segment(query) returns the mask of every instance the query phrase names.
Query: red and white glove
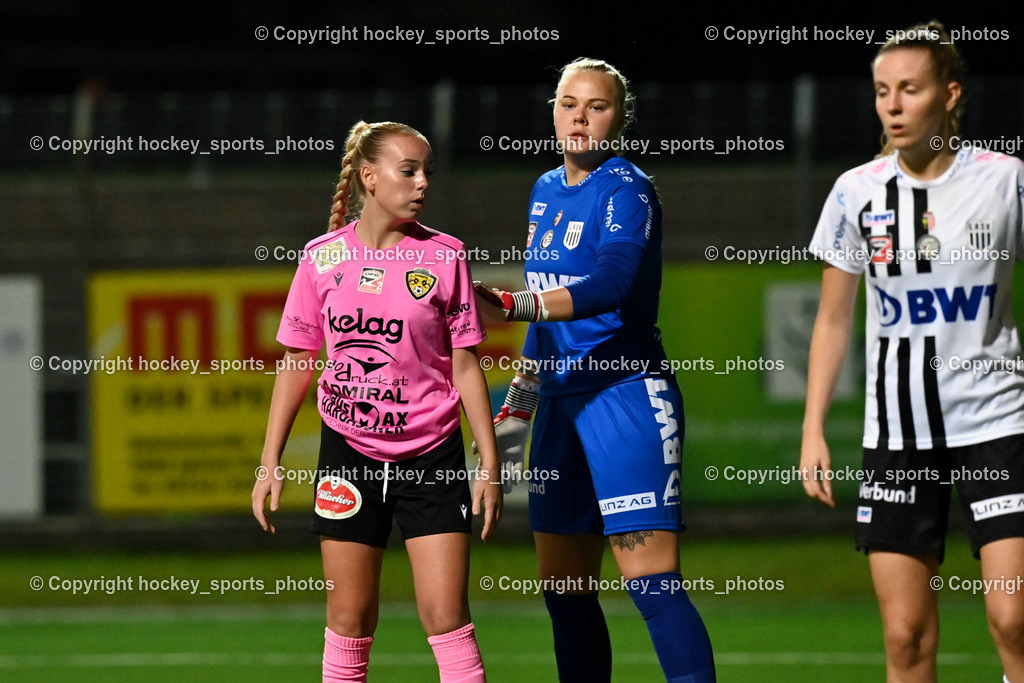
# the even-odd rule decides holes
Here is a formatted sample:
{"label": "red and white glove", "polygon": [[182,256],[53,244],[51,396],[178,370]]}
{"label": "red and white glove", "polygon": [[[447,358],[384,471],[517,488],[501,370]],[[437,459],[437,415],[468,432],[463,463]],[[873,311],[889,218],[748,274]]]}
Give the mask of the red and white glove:
{"label": "red and white glove", "polygon": [[[514,486],[522,481],[526,447],[526,443],[530,434],[530,423],[539,403],[539,382],[521,377],[516,377],[511,384],[504,404],[494,420],[494,428],[497,448],[502,464],[502,481],[505,493],[509,494]],[[477,452],[474,441],[473,452]]]}
{"label": "red and white glove", "polygon": [[507,321],[537,322],[548,319],[548,312],[543,303],[543,298],[540,294],[527,290],[515,292],[509,292],[490,288],[477,280],[474,284],[475,291],[487,302],[503,310]]}

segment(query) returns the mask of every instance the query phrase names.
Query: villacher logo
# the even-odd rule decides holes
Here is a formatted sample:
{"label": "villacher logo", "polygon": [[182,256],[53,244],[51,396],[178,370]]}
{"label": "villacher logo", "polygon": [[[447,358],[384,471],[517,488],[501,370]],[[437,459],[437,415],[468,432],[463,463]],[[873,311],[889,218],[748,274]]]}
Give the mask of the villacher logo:
{"label": "villacher logo", "polygon": [[351,483],[344,479],[332,477],[323,477],[318,484],[316,492],[315,512],[320,516],[329,519],[344,519],[355,515],[361,507],[362,499],[360,492]]}

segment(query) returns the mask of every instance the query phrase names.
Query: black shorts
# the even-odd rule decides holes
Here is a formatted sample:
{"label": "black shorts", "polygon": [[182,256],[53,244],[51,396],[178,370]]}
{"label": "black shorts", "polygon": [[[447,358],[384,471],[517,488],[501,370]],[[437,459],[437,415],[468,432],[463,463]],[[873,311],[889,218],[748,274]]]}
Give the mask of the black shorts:
{"label": "black shorts", "polygon": [[875,550],[936,557],[943,561],[951,491],[954,483],[967,521],[968,536],[974,556],[978,558],[981,546],[1000,539],[1024,536],[1024,435],[1014,435],[987,442],[967,446],[926,450],[891,451],[886,449],[864,449],[863,471],[865,479],[860,482],[856,530],[856,548],[864,552]]}
{"label": "black shorts", "polygon": [[382,462],[361,454],[350,446],[343,436],[324,424],[322,428],[312,530],[319,535],[385,548],[394,518],[404,539],[450,532],[469,533],[471,529],[471,493],[461,430],[457,429],[437,447],[420,456],[399,462]]}

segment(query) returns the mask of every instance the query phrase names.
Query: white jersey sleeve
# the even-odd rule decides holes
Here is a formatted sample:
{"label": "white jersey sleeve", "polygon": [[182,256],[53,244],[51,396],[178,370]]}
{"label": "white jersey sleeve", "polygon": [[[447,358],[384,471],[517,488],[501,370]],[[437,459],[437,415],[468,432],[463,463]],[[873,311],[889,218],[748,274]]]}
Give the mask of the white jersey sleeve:
{"label": "white jersey sleeve", "polygon": [[860,275],[865,272],[867,256],[867,244],[848,212],[845,174],[835,183],[825,203],[809,247],[812,254],[823,261],[851,274]]}

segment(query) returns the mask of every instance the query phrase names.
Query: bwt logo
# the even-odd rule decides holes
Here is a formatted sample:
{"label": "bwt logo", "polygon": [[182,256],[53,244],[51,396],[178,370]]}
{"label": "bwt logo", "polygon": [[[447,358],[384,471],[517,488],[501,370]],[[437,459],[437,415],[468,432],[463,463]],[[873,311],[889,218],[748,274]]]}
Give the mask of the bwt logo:
{"label": "bwt logo", "polygon": [[895,224],[895,210],[891,210],[883,213],[862,212],[861,217],[862,224],[866,227],[881,226],[889,226]]}
{"label": "bwt logo", "polygon": [[537,272],[526,272],[526,279],[529,291],[538,292],[569,285],[583,278],[577,276],[561,274],[557,275],[549,273]]}
{"label": "bwt logo", "polygon": [[874,285],[875,301],[881,327],[888,327],[894,325],[901,320],[905,305],[911,325],[935,323],[941,314],[943,321],[947,323],[957,322],[961,315],[964,321],[974,321],[980,312],[984,299],[988,299],[988,319],[992,318],[997,284],[972,286],[969,291],[960,286],[948,290],[944,288],[907,290],[905,303],[887,293],[880,287]]}

